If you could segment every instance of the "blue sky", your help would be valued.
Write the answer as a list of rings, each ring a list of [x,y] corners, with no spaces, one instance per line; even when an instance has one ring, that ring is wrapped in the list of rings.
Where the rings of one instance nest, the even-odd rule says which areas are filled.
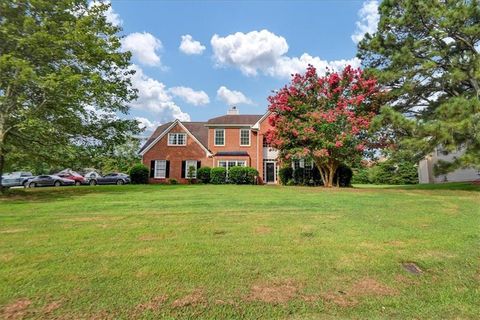
[[[112,9],[106,14],[109,20],[123,28],[123,49],[133,52],[132,67],[138,71],[132,84],[139,89],[139,100],[133,103],[130,116],[141,120],[149,131],[158,124],[178,118],[182,120],[201,121],[226,113],[229,105],[236,104],[242,114],[263,114],[267,107],[267,98],[272,91],[288,83],[291,72],[302,72],[308,63],[314,64],[321,73],[326,67],[339,68],[346,64],[360,66],[360,60],[356,59],[356,44],[365,32],[374,32],[378,21],[378,2],[374,0],[330,1],[165,1],[111,0]]]

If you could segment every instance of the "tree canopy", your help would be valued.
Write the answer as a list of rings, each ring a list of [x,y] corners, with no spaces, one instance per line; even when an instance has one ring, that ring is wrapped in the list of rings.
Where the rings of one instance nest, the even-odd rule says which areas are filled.
[[[396,152],[412,154],[417,161],[438,146],[447,151],[464,150],[464,154],[451,163],[444,166],[445,170],[468,166],[480,166],[480,2],[476,0],[402,0],[384,0],[379,7],[380,19],[377,33],[367,36],[359,44],[359,55],[368,71],[375,75],[388,92],[388,105],[382,111],[382,116],[378,118],[378,124],[391,131],[397,139]]]
[[[336,169],[342,164],[353,164],[360,161],[368,150],[374,147],[380,147],[382,140],[374,139],[369,130],[372,119],[378,112],[380,105],[380,96],[376,79],[367,76],[359,69],[354,69],[348,66],[341,72],[329,72],[324,76],[319,76],[313,66],[309,66],[305,74],[293,76],[291,83],[269,98],[270,123],[274,128],[267,133],[267,139],[272,145],[280,150],[280,154],[284,159],[297,158],[313,159],[320,172],[324,186],[331,187]]]
[[[72,158],[82,147],[124,143],[131,134],[139,132],[136,121],[122,119],[117,115],[129,113],[128,103],[136,97],[136,90],[132,88],[130,78],[134,71],[130,67],[130,53],[120,51],[119,27],[107,22],[105,13],[109,5],[100,2],[90,6],[87,0],[29,0],[25,1],[0,1],[0,172],[10,155],[40,158],[45,162]]]

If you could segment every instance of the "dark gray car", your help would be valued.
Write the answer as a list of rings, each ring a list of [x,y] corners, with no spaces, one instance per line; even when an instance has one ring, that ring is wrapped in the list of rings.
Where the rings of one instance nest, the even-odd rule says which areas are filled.
[[[56,186],[56,187],[61,186],[75,185],[75,180],[66,179],[55,175],[40,175],[35,178],[28,181],[28,187],[31,188],[37,187]]]
[[[114,184],[121,185],[130,183],[130,178],[128,175],[121,173],[110,173],[104,176],[99,176],[95,178],[90,179],[89,182],[90,185],[94,185],[98,184],[99,185]]]

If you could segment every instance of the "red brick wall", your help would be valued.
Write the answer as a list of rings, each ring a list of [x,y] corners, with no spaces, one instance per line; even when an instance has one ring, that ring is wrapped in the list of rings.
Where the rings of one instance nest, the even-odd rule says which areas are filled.
[[[201,161],[201,166],[212,166],[212,158],[208,158],[204,149],[187,134],[187,146],[168,146],[168,133],[143,155],[143,164],[150,168],[151,162],[153,160],[169,160],[170,162],[169,179],[175,178],[181,183],[188,183],[187,179],[181,179],[182,161],[187,160],[194,160]],[[177,125],[169,131],[171,133],[186,132],[178,125]],[[168,179],[161,179],[149,178],[150,183],[162,183],[167,182]]]
[[[227,127],[225,128],[216,128],[219,129],[225,129],[225,146],[215,146],[214,141],[215,134],[214,132],[215,128],[209,128],[208,142],[209,146],[209,150],[214,154],[218,152],[227,151],[246,151],[249,155],[247,165],[256,168],[258,171],[257,164],[257,132],[251,130],[250,141],[250,146],[240,146],[240,131],[241,127],[231,128]],[[215,157],[213,166],[216,167],[219,159],[224,160],[229,160],[227,159],[236,160],[245,160],[247,157],[240,157],[233,156],[229,157]]]

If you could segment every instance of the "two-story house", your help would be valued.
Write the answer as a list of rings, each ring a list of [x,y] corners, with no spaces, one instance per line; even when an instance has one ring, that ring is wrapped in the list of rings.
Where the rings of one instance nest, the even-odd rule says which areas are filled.
[[[232,107],[226,115],[210,119],[205,122],[184,122],[177,120],[159,126],[140,150],[143,163],[150,168],[150,183],[161,183],[166,182],[170,179],[175,179],[182,183],[188,182],[188,169],[193,166],[197,171],[201,166],[218,167],[224,167],[228,170],[235,166],[251,166],[259,171],[259,183],[278,183],[278,164],[277,160],[278,152],[266,144],[264,135],[270,127],[267,120],[268,114],[260,115],[241,115],[236,107]]]

